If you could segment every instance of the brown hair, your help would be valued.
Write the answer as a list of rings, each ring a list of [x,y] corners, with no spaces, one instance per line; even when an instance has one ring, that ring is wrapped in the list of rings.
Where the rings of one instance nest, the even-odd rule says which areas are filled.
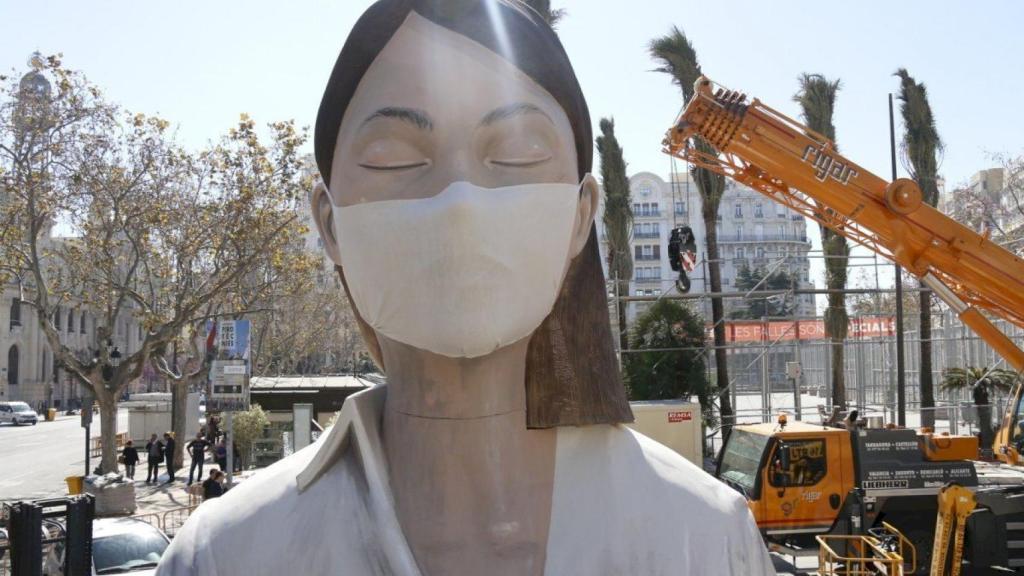
[[[565,111],[573,130],[580,178],[591,170],[593,145],[589,112],[573,69],[556,34],[534,11],[517,0],[381,0],[370,7],[356,23],[338,57],[321,102],[315,128],[315,155],[324,182],[329,183],[334,150],[343,116],[358,85],[375,58],[412,11],[449,30],[469,38],[513,64],[547,90]],[[534,333],[529,344],[526,369],[527,425],[531,428],[633,421],[614,353],[606,291],[595,227],[582,252],[573,260],[553,310]],[[342,268],[336,267],[371,357],[386,372],[375,331],[363,321],[350,296]],[[503,36],[512,40],[516,53],[508,54],[493,25],[490,8],[499,10],[504,26]]]

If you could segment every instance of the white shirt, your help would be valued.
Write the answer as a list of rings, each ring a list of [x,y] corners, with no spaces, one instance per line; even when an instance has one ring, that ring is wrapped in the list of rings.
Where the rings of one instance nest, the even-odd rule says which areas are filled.
[[[335,425],[314,444],[264,470],[224,495],[201,505],[177,534],[157,570],[158,576],[342,575],[421,576],[397,519],[379,432],[386,389],[381,385],[348,398]],[[546,575],[646,575],[771,576],[776,574],[744,498],[671,450],[621,425],[576,426],[557,429],[553,498],[545,570]]]

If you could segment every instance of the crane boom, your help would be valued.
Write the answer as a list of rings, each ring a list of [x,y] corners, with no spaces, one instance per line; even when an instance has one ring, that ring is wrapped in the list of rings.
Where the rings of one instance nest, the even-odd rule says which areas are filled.
[[[901,178],[890,183],[841,155],[832,141],[755,99],[748,102],[746,95],[717,86],[705,76],[696,81],[694,95],[663,141],[664,152],[731,178],[808,217],[904,267],[944,300],[972,330],[988,343],[1017,371],[1024,371],[1024,352],[980,311],[984,310],[1024,328],[1024,260],[923,202],[920,188],[913,180]],[[996,443],[1007,447],[1021,395],[1019,388]]]

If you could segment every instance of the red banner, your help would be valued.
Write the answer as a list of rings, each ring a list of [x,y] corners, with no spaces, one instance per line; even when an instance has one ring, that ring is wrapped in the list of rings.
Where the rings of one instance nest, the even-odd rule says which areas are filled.
[[[771,321],[766,323],[757,321],[730,321],[725,323],[726,338],[728,342],[767,342],[794,340],[814,340],[826,338],[823,320],[800,320],[798,321]],[[847,339],[875,338],[895,335],[895,321],[893,317],[850,318]],[[709,338],[713,338],[710,324],[707,329]]]

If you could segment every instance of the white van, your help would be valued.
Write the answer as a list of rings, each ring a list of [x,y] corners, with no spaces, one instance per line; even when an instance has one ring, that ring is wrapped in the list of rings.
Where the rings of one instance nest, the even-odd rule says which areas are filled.
[[[5,423],[10,423],[15,425],[28,424],[34,425],[38,422],[39,418],[38,414],[25,402],[0,402],[0,424]]]

